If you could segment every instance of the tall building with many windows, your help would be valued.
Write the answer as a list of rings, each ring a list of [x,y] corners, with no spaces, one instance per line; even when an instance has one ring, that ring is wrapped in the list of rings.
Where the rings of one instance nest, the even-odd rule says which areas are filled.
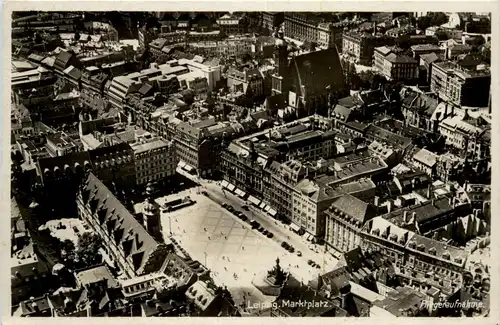
[[[137,185],[144,185],[150,182],[155,182],[162,181],[176,174],[177,160],[175,146],[171,141],[169,142],[160,138],[154,139],[142,140],[130,145],[134,152],[136,172],[136,177]]]

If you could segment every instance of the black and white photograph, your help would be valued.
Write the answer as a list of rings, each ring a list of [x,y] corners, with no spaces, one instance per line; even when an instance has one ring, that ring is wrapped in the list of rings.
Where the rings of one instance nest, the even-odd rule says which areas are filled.
[[[398,11],[179,11],[171,4],[166,11],[97,11],[13,10],[8,16],[9,42],[3,43],[11,52],[7,65],[5,121],[10,111],[10,131],[1,130],[11,146],[4,149],[10,157],[10,214],[10,241],[10,284],[9,311],[11,317],[348,317],[358,318],[429,317],[490,317],[490,277],[495,271],[491,254],[492,120],[492,12]]]

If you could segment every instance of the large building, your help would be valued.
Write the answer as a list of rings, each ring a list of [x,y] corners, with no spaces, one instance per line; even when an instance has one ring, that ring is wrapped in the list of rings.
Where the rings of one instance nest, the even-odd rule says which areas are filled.
[[[395,44],[395,38],[387,36],[375,35],[364,33],[347,32],[343,34],[342,41],[342,54],[353,59],[353,60],[359,64],[371,66],[373,61],[374,49],[383,46],[391,46]]]
[[[287,37],[298,40],[302,42],[308,41],[312,43],[317,43],[318,37],[318,33],[317,29],[318,23],[322,21],[320,17],[313,13],[302,13],[291,12],[285,13],[284,22],[284,35]]]
[[[481,116],[474,118],[469,115],[463,116],[458,115],[446,118],[440,122],[438,130],[446,139],[446,143],[466,153],[471,158],[479,160],[491,157],[491,122],[486,120]]]
[[[284,22],[284,13],[282,12],[262,12],[262,26],[263,28],[271,33],[272,32]]]
[[[130,145],[134,153],[137,185],[144,185],[150,182],[156,182],[163,181],[171,176],[175,175],[178,162],[176,156],[175,146],[172,141],[168,142],[160,138],[154,139],[144,139]]]
[[[381,217],[376,217],[366,223],[362,230],[362,242],[361,247],[365,250],[378,250],[391,259],[395,265],[397,273],[403,280],[405,284],[421,286],[434,286],[446,293],[452,294],[461,287],[466,264],[467,252],[463,249],[417,234],[413,231],[404,229],[395,225]],[[406,222],[412,223],[415,217],[408,214]]]
[[[226,35],[230,35],[241,34],[245,33],[247,28],[244,17],[238,17],[233,14],[227,14],[217,19],[217,23],[221,32]]]
[[[462,69],[457,65],[450,62],[439,62],[433,64],[431,76],[431,90],[439,95],[441,99],[451,102],[456,105],[475,107],[487,107],[488,105],[491,78],[491,74],[488,68],[483,66],[477,66],[475,70],[470,70]]]
[[[335,199],[326,213],[326,225],[325,242],[328,248],[332,248],[337,251],[344,252],[350,251],[361,245],[361,229],[365,223],[376,215],[376,211],[373,206],[359,199],[352,195],[346,194]]]
[[[17,105],[23,105],[29,108],[31,106],[48,102],[54,98],[54,85],[57,79],[55,75],[50,71],[40,66],[36,69],[12,73],[11,78],[11,102]]]
[[[161,267],[167,255],[172,249],[170,243],[158,243],[143,226],[122,204],[96,176],[90,173],[85,181],[78,194],[77,201],[79,217],[83,220],[102,238],[104,243],[103,248],[113,263],[119,268],[123,275],[129,278],[158,271]]]
[[[389,80],[400,81],[410,81],[418,78],[418,61],[410,57],[395,53],[388,47],[382,47],[374,48],[374,64],[376,69]]]

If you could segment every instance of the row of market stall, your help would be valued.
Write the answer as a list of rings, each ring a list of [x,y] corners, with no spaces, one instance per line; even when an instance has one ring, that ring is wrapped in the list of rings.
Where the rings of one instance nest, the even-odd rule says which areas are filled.
[[[225,180],[223,180],[221,184],[222,188],[223,188],[227,191],[233,193],[243,199],[245,199],[249,202],[254,206],[260,209],[268,214],[273,217],[276,217],[277,213],[277,211],[263,201],[252,195],[249,195],[244,191],[238,188],[233,184],[232,184]]]

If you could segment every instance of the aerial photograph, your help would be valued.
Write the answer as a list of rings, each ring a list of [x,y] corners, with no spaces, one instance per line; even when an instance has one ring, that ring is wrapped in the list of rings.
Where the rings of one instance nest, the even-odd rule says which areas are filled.
[[[491,65],[491,12],[341,12],[13,11],[11,21],[10,100],[10,216],[10,316],[15,317],[484,317],[490,316],[491,158],[492,108]]]

